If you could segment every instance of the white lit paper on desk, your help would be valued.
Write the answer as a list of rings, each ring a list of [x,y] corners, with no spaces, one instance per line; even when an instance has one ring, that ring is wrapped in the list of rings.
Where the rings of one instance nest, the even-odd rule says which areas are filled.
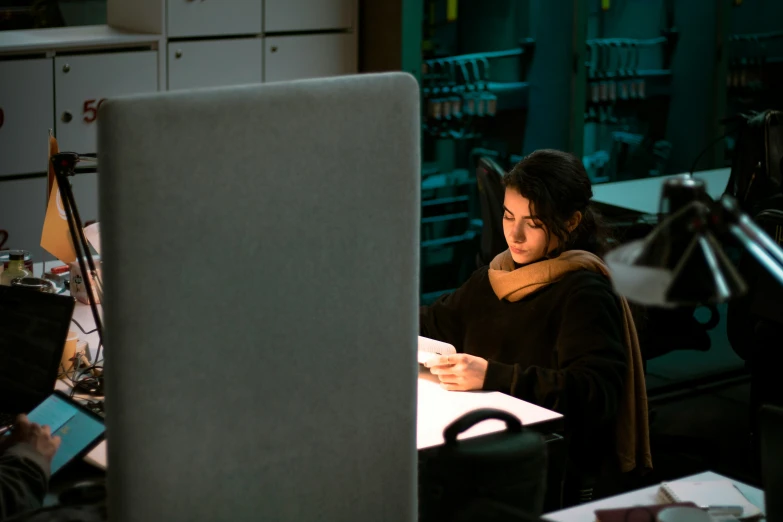
[[[94,466],[104,470],[107,470],[107,441],[103,440],[84,457],[84,461]]]
[[[84,233],[86,238],[90,244],[95,250],[98,255],[100,255],[101,251],[99,223],[96,222],[84,228]]]
[[[742,507],[743,512],[740,518],[753,518],[763,515],[760,509],[751,503],[730,480],[694,481],[684,481],[664,482],[660,487],[658,497],[659,503],[692,502],[703,508],[708,509],[712,506],[735,505]]]
[[[417,448],[422,449],[443,444],[443,430],[452,422],[468,412],[482,408],[494,408],[509,412],[521,420],[523,425],[535,424],[561,418],[560,414],[499,392],[486,392],[482,391],[466,392],[449,391],[442,389],[436,377],[421,372],[418,381]],[[504,422],[497,420],[486,420],[460,435],[460,439],[473,437],[503,430],[506,426]]]

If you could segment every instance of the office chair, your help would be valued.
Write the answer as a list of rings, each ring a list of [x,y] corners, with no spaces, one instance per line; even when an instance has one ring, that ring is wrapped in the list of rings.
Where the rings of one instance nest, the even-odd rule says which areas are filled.
[[[478,161],[476,169],[476,178],[481,211],[482,227],[480,246],[480,250],[477,256],[477,267],[487,266],[494,257],[507,249],[507,245],[502,226],[504,196],[505,190],[502,183],[502,179],[505,174],[504,169],[493,159],[482,155]]]

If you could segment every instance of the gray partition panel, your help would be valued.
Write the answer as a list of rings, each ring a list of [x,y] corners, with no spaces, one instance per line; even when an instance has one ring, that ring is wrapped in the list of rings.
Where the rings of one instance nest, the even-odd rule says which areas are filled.
[[[101,107],[99,132],[100,210],[105,278],[107,416],[111,521],[412,521],[416,513],[416,361],[420,180],[418,88],[414,79],[402,72],[185,92],[162,93],[109,100]]]

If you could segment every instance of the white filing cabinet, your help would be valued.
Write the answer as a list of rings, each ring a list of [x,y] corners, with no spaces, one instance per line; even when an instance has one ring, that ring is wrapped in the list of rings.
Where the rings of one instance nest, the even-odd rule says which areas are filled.
[[[212,87],[262,82],[263,39],[259,38],[240,38],[240,39],[168,42],[168,89],[173,90],[178,89]]]
[[[60,149],[83,153],[96,153],[97,109],[103,100],[110,97],[158,91],[158,57],[156,51],[140,51],[138,52],[102,53],[68,56],[57,56],[54,61],[55,79],[55,96],[56,134]]]
[[[80,173],[70,178],[74,195],[81,220],[85,225],[91,222],[98,220],[98,173],[93,172],[91,173]]]
[[[53,61],[49,58],[41,58],[0,62],[0,176],[41,172],[45,169],[46,159],[41,152],[46,150],[47,130],[53,128]]]
[[[256,34],[262,33],[262,0],[167,0],[166,4],[167,16],[167,37],[172,38]]]
[[[264,78],[265,82],[271,82],[341,75],[355,73],[356,67],[355,36],[351,34],[334,33],[328,34],[265,37]]]
[[[96,152],[97,109],[103,99],[155,91],[223,86],[351,74],[357,72],[357,0],[107,0],[107,25],[0,32],[0,228],[10,234],[4,247],[30,250],[37,261],[45,256],[39,245],[45,211],[47,130],[54,129],[61,150],[88,153]],[[83,222],[97,219],[97,174],[80,174],[71,179]],[[8,177],[33,174],[40,177],[24,179]]]
[[[295,32],[319,30],[350,29],[354,26],[357,8],[356,4],[357,0],[265,0],[264,7],[264,29],[265,33],[280,32]]]
[[[31,251],[34,261],[40,261],[44,250],[39,246],[40,242],[46,207],[46,200],[47,178],[41,178],[23,179],[0,182],[0,230],[7,232],[8,238],[1,248],[10,249],[21,249]],[[40,151],[46,150],[46,137],[40,140]],[[40,153],[37,157],[45,162],[46,155]]]

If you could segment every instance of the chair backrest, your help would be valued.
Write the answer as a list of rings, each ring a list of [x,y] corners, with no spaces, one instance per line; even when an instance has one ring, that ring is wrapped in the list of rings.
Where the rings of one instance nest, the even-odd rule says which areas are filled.
[[[733,157],[730,177],[725,192],[737,198],[744,211],[754,213],[758,211],[757,205],[771,196],[780,194],[783,189],[783,112],[771,110],[739,116],[740,126]]]
[[[419,93],[415,80],[407,74],[391,73],[192,91],[169,92],[112,99],[103,104],[99,116],[100,204],[106,321],[106,388],[109,518],[117,522],[305,520],[376,521],[414,520],[416,509],[416,403],[420,190]]]
[[[481,266],[489,264],[496,255],[507,249],[507,244],[504,235],[502,221],[505,190],[502,183],[504,172],[503,168],[493,159],[488,157],[479,157],[476,174],[482,222],[481,248],[478,263]]]

